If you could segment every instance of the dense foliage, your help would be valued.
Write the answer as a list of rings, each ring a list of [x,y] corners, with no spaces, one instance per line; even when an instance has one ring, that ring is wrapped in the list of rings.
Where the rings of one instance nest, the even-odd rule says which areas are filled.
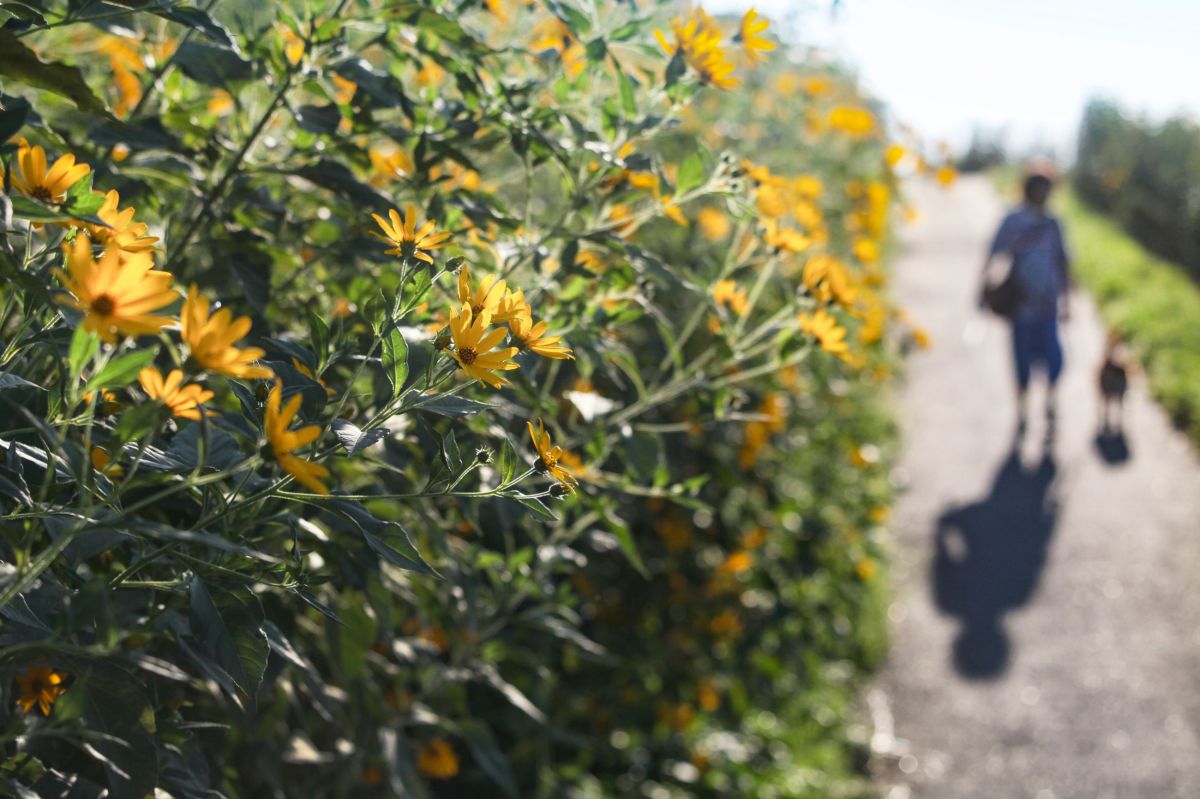
[[[1067,191],[1056,206],[1068,232],[1074,272],[1096,299],[1106,323],[1130,344],[1144,368],[1154,394],[1179,428],[1187,432],[1193,441],[1200,444],[1200,329],[1193,321],[1200,317],[1200,287],[1175,264],[1154,255],[1131,238],[1115,221],[1095,211]]]
[[[882,651],[878,529],[887,517],[889,426],[878,405],[891,345],[908,330],[884,296],[881,262],[896,196],[891,169],[903,155],[849,79],[774,49],[764,21],[611,2],[413,0],[222,4],[26,0],[2,5],[0,139],[4,164],[0,304],[0,790],[15,796],[833,796],[859,793],[850,719],[856,682]]]
[[[1193,280],[1200,281],[1200,127],[1187,118],[1173,118],[1157,124],[1131,118],[1118,107],[1105,101],[1094,101],[1086,108],[1080,131],[1073,183],[1080,197],[1091,206],[1110,215],[1148,249],[1185,267]]]

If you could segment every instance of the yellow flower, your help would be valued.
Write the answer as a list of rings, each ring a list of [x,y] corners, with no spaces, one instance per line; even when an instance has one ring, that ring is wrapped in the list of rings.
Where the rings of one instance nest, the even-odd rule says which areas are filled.
[[[876,242],[868,238],[859,237],[853,242],[852,249],[853,253],[858,260],[864,264],[869,265],[875,264],[878,260],[879,254],[879,248]]]
[[[586,51],[580,42],[573,36],[565,23],[557,17],[552,16],[535,25],[531,33],[534,38],[530,48],[536,53],[551,51],[559,53],[565,71],[570,78],[576,78],[586,65]]]
[[[416,77],[417,83],[422,86],[437,86],[441,84],[446,74],[444,69],[434,61],[426,59],[421,70],[417,72]]]
[[[94,469],[112,480],[120,479],[124,473],[123,467],[113,461],[107,452],[103,449],[99,447],[92,447],[90,454],[90,459]]]
[[[925,329],[913,326],[910,330],[910,334],[915,345],[921,349],[927,349],[932,345],[931,337]]]
[[[724,305],[738,316],[744,315],[748,309],[748,298],[745,292],[737,286],[736,282],[730,279],[719,280],[713,287],[711,293],[714,301],[719,305]]]
[[[411,175],[415,168],[412,159],[401,149],[387,150],[376,148],[370,148],[368,155],[375,172],[370,181],[372,186],[382,186],[399,178]]]
[[[334,100],[337,105],[344,105],[350,102],[353,98],[357,90],[357,83],[334,73],[330,76],[335,88]]]
[[[510,359],[519,351],[515,346],[495,349],[505,337],[505,328],[489,329],[492,314],[485,310],[477,316],[472,314],[470,306],[464,303],[458,311],[451,310],[449,325],[454,348],[450,353],[466,375],[470,378],[482,381],[498,390],[509,382],[495,372],[517,369],[519,365]]]
[[[503,0],[485,0],[485,4],[489,12],[501,22],[507,22],[509,19],[509,12]]]
[[[804,85],[804,89],[809,95],[817,96],[825,94],[832,90],[833,84],[828,78],[820,76],[815,76],[805,80]]]
[[[293,431],[288,430],[302,402],[301,393],[294,394],[281,411],[282,383],[277,381],[268,396],[265,408],[264,429],[271,455],[281,468],[313,492],[327,496],[330,490],[320,481],[329,476],[330,472],[326,467],[303,459],[293,454],[294,449],[308,444],[319,438],[322,429],[317,425],[304,426]]]
[[[182,309],[181,320],[182,338],[189,348],[191,360],[200,368],[242,379],[269,378],[274,375],[270,368],[252,365],[266,354],[263,349],[256,347],[238,348],[233,345],[250,331],[251,320],[244,316],[234,319],[229,308],[222,308],[210,316],[211,307],[207,298],[200,294],[197,286],[192,283]]]
[[[121,63],[115,61],[111,63],[114,83],[118,92],[118,100],[113,110],[115,116],[124,117],[134,108],[141,99],[143,92],[141,83],[137,76]]]
[[[531,438],[539,457],[534,466],[537,470],[548,474],[568,489],[573,489],[578,485],[575,477],[565,468],[560,463],[563,453],[561,448],[553,445],[550,437],[539,419],[536,429],[532,421],[527,423]]]
[[[139,253],[122,259],[120,251],[113,249],[106,250],[97,261],[93,257],[91,240],[80,232],[70,245],[64,243],[67,265],[67,271],[56,268],[54,272],[72,296],[63,298],[62,302],[84,313],[83,328],[96,332],[107,343],[115,342],[118,334],[133,337],[157,333],[160,329],[173,321],[170,317],[149,315],[153,311],[173,303],[179,296],[171,290],[172,276],[165,271],[153,270],[153,260],[148,253]]]
[[[764,239],[768,245],[780,250],[792,253],[800,253],[812,246],[812,239],[806,236],[799,231],[792,228],[780,228],[774,220],[768,220],[765,224]]]
[[[207,105],[207,112],[216,116],[222,117],[230,113],[235,108],[235,102],[232,96],[227,90],[219,89],[214,89]]]
[[[10,176],[11,186],[22,194],[44,203],[57,203],[65,201],[67,190],[91,171],[87,164],[77,163],[74,154],[63,154],[48,170],[45,152],[41,146],[30,146],[25,139],[19,138],[16,165]]]
[[[803,331],[815,337],[822,348],[829,353],[845,358],[849,353],[847,344],[845,340],[846,330],[838,324],[835,318],[823,309],[819,309],[812,314],[804,314],[799,317],[799,322]]]
[[[655,34],[664,50],[669,54],[681,52],[685,60],[697,73],[702,83],[709,84],[722,88],[735,88],[740,81],[730,75],[735,65],[728,60],[720,44],[723,34],[709,15],[699,8],[693,10],[687,19],[677,18],[671,22],[674,41],[670,41],[662,31],[656,30]]]
[[[120,194],[115,190],[110,190],[106,195],[103,203],[96,214],[108,227],[90,224],[85,227],[93,242],[107,249],[115,249],[126,255],[152,252],[155,248],[159,238],[147,235],[149,229],[145,223],[134,223],[135,208],[129,207],[123,210],[119,209]]]
[[[951,165],[944,165],[936,171],[936,177],[939,183],[944,187],[948,187],[953,184],[957,177],[957,171]]]
[[[459,773],[459,761],[453,749],[447,742],[435,738],[422,746],[418,753],[417,764],[418,771],[425,777],[442,780],[451,779]]]
[[[509,321],[509,328],[513,342],[520,350],[528,350],[547,358],[556,359],[574,359],[570,348],[561,344],[561,336],[547,336],[548,325],[545,321],[533,322],[527,305],[525,312],[512,317]]]
[[[66,675],[57,672],[47,666],[31,666],[15,677],[19,692],[15,700],[21,708],[23,714],[28,714],[36,705],[44,716],[49,716],[52,707],[60,696],[66,691],[62,684]]]
[[[745,57],[752,66],[767,60],[761,53],[775,50],[775,43],[761,35],[769,26],[767,19],[759,19],[757,12],[752,8],[746,12],[741,21],[737,38],[742,45]]]
[[[389,221],[373,213],[372,217],[383,231],[384,235],[371,231],[373,236],[394,245],[387,253],[403,258],[419,260],[433,265],[433,258],[428,254],[434,250],[446,247],[452,233],[446,231],[438,232],[434,220],[427,220],[418,228],[416,224],[416,211],[413,205],[408,205],[403,219],[396,210],[389,210]]]
[[[860,106],[837,106],[831,110],[827,120],[830,126],[841,131],[852,138],[860,138],[871,134],[875,129],[875,117],[869,110]]]
[[[146,367],[139,373],[139,383],[151,399],[159,399],[177,417],[196,421],[200,421],[200,405],[214,396],[214,392],[207,390],[196,384],[183,385],[184,376],[182,370],[174,369],[164,378],[158,370],[152,367]]]
[[[702,235],[710,241],[717,241],[726,237],[732,229],[732,225],[727,216],[716,208],[707,207],[700,210],[697,214],[697,222]]]
[[[473,288],[469,268],[465,263],[460,269],[457,281],[458,296],[459,302],[469,306],[473,316],[478,316],[485,311],[491,314],[492,322],[506,322],[521,309],[513,306],[512,292],[508,292],[505,280],[499,280],[495,274],[487,274],[480,280],[478,285]],[[504,309],[500,309],[501,303],[506,300]],[[520,300],[523,304],[523,293],[520,293]]]
[[[889,168],[895,168],[905,156],[906,152],[904,147],[898,144],[893,143],[885,150],[885,162]]]
[[[304,54],[306,47],[304,40],[289,28],[285,27],[282,32],[282,36],[284,41],[284,50],[285,56],[289,63],[293,65],[298,64]]]
[[[686,218],[679,207],[672,200],[672,195],[665,195],[661,198],[663,214],[677,224],[686,227],[688,223]]]

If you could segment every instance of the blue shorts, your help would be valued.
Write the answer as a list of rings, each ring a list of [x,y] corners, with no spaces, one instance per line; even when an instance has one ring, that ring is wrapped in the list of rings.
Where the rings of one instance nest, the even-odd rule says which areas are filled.
[[[1046,316],[1018,317],[1013,320],[1012,327],[1014,359],[1019,387],[1023,390],[1028,386],[1034,365],[1039,363],[1044,370],[1050,383],[1054,385],[1062,372],[1064,360],[1059,334],[1057,315]]]

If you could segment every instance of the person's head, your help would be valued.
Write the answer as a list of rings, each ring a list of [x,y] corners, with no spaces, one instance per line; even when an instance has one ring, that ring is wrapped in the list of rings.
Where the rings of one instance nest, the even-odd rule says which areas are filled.
[[[1026,177],[1023,186],[1023,192],[1025,203],[1036,208],[1045,208],[1053,184],[1050,177],[1042,173],[1032,173]]]

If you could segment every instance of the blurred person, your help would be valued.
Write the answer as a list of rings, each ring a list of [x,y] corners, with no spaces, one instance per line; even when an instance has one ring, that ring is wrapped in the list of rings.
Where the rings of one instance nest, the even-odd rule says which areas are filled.
[[[1123,401],[1128,385],[1129,359],[1123,342],[1117,332],[1110,332],[1106,344],[1104,359],[1098,374],[1098,383],[1101,399],[1101,432],[1120,431],[1123,426]]]
[[[1054,438],[1056,424],[1055,387],[1065,364],[1059,333],[1059,320],[1068,318],[1069,261],[1059,220],[1047,212],[1047,202],[1054,182],[1045,171],[1030,171],[1023,184],[1023,202],[1005,216],[994,237],[983,266],[984,282],[980,302],[1007,319],[1011,324],[1018,404],[1017,436],[1023,435],[1027,421],[1027,394],[1033,370],[1037,366],[1045,373],[1048,384],[1046,404],[1047,440]],[[988,282],[996,256],[1008,255],[1012,263],[1005,278],[997,284]]]

